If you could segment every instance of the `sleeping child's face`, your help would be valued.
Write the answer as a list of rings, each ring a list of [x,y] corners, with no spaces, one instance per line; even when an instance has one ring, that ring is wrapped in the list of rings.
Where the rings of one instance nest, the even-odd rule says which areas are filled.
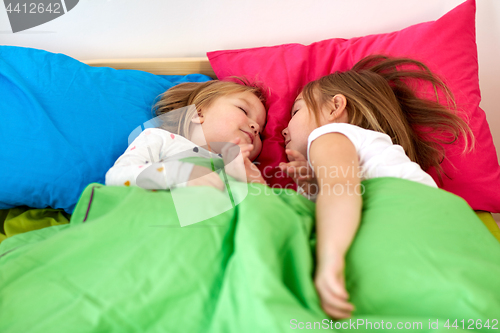
[[[230,142],[236,138],[240,138],[240,144],[243,143],[253,144],[253,148],[250,154],[249,159],[253,161],[259,154],[262,148],[261,134],[266,122],[266,111],[264,106],[257,96],[250,92],[242,92],[220,97],[207,107],[201,110],[201,126],[207,143],[214,142]]]
[[[285,139],[285,148],[299,151],[302,155],[307,156],[307,142],[309,134],[316,128],[318,127],[316,123],[314,115],[310,111],[304,101],[301,93],[295,101],[291,111],[291,118],[287,127],[281,132]]]
[[[348,121],[346,106],[347,101],[344,95],[338,94],[332,97],[330,101],[319,106],[319,113],[317,118],[304,101],[302,92],[296,99],[291,111],[291,119],[287,127],[281,132],[285,139],[285,148],[295,150],[299,152],[305,157],[307,157],[307,148],[308,138],[312,131],[317,128],[324,125],[335,122],[340,123],[347,123]],[[315,91],[316,102],[321,103],[316,92]],[[289,154],[288,158],[293,158]]]

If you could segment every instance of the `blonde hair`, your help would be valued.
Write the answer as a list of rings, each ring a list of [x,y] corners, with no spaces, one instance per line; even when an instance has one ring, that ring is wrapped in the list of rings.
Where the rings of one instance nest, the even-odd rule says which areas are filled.
[[[445,157],[443,144],[452,144],[461,136],[465,141],[464,151],[473,147],[474,139],[472,132],[467,123],[449,109],[457,109],[452,93],[446,85],[421,62],[406,58],[392,58],[375,54],[359,61],[351,70],[328,75],[307,84],[302,91],[304,101],[317,121],[321,107],[328,105],[336,94],[345,95],[347,102],[346,109],[349,123],[363,128],[381,132],[389,135],[394,143],[402,146],[411,160],[417,163],[425,170],[435,167],[440,183],[442,183],[442,169],[441,164]],[[432,84],[435,99],[428,99],[417,96],[415,86],[416,82]],[[444,93],[448,106],[439,103],[439,92]]]
[[[263,92],[261,88],[255,84],[251,84],[248,80],[238,77],[229,78],[237,82],[229,81],[214,80],[205,82],[192,82],[182,83],[169,89],[160,95],[160,99],[153,107],[153,111],[157,117],[168,113],[192,105],[196,106],[189,108],[183,114],[180,119],[169,119],[164,122],[161,127],[170,130],[175,129],[176,133],[188,138],[190,135],[189,127],[192,119],[198,111],[211,105],[214,101],[220,97],[236,93],[249,92],[258,97],[261,102],[265,105],[265,100]]]

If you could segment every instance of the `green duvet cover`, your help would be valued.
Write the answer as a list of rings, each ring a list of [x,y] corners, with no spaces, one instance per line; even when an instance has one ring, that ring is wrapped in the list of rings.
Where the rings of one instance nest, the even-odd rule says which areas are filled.
[[[91,183],[84,191],[69,224],[54,226],[9,237],[0,244],[0,333],[143,332],[232,332],[361,331],[401,329],[407,332],[441,331],[446,332],[469,331],[471,327],[490,332],[500,328],[500,244],[462,199],[444,191],[408,181],[390,178],[380,178],[364,181],[363,216],[359,231],[346,259],[346,275],[347,287],[356,308],[351,319],[334,322],[321,310],[312,279],[314,264],[314,204],[291,190],[273,190],[266,186],[231,183],[232,194],[240,203],[233,207],[226,194],[209,187],[181,188],[171,191],[150,191],[135,187],[111,187]],[[195,223],[196,218],[210,215],[215,217]]]

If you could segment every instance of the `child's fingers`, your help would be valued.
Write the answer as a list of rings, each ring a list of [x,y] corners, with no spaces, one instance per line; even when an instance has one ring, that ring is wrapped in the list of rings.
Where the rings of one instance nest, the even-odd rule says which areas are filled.
[[[289,168],[284,170],[283,170],[288,176],[295,179],[297,175],[294,169],[293,168]]]
[[[280,168],[292,166],[306,166],[308,165],[307,162],[301,161],[294,161],[290,162],[286,162],[288,163],[282,162],[279,165]]]
[[[321,278],[315,282],[316,286],[319,290],[326,293],[322,293],[323,296],[327,296],[331,295],[335,297],[346,301],[350,297],[344,287],[339,285],[338,286],[337,281],[331,281],[336,279],[327,275],[331,274],[328,274]]]
[[[329,285],[324,285],[320,287],[321,291],[320,296],[323,302],[344,311],[350,311],[354,310],[354,306],[347,301],[348,295],[346,291],[340,292],[337,290],[333,290]]]
[[[340,270],[341,272],[341,266],[339,269],[339,263],[331,262],[327,262],[316,274],[315,283],[317,287],[323,290],[328,290],[336,296],[342,299],[346,300],[350,297],[345,288],[345,284],[343,278],[343,273],[334,273]]]
[[[289,176],[296,177],[312,177],[312,173],[308,167],[306,166],[289,166],[281,165],[279,166],[281,170],[286,172]]]
[[[307,169],[302,167],[291,167],[286,170],[289,175],[293,175],[294,178],[302,177],[306,177],[309,175]]]
[[[335,294],[325,283],[325,281],[322,281],[321,285],[317,285],[318,293],[320,297],[321,303],[322,308],[331,316],[335,318],[345,318],[350,317],[351,313],[354,309],[354,306],[345,299]]]
[[[342,314],[348,317],[349,317],[353,310],[354,310],[354,306],[350,303],[346,301],[339,298],[333,297],[326,299],[322,298],[321,301],[322,307],[327,308],[329,308],[340,314]]]
[[[285,172],[294,174],[302,176],[311,175],[312,175],[312,170],[308,165],[301,162],[291,162],[287,163],[280,163],[279,168],[283,171],[287,171]]]
[[[279,165],[279,167],[283,169],[284,168],[293,166],[294,167],[304,167],[311,170],[312,172],[312,170],[307,162],[308,161],[294,161],[286,163],[282,162]]]
[[[335,319],[345,319],[351,317],[351,311],[346,311],[335,307],[328,304],[321,303],[321,305],[324,311],[331,317]]]
[[[334,313],[337,318],[342,318],[349,317],[354,309],[353,305],[347,301],[337,297],[332,294],[327,295],[321,295],[320,299],[322,308],[327,309]]]
[[[221,152],[225,163],[228,163],[235,159],[242,151],[240,147],[235,142],[239,142],[239,138],[237,138],[232,140],[232,142],[228,143],[227,143],[222,147]]]
[[[325,280],[326,283],[329,289],[337,296],[343,299],[347,299],[350,297],[349,296],[344,286],[333,274],[329,274]]]

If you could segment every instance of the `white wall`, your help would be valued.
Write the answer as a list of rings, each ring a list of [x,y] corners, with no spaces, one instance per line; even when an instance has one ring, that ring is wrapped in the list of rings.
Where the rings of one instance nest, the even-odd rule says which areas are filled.
[[[278,0],[274,1],[260,0],[245,1],[215,0],[206,1],[198,0],[171,1],[153,0],[145,1],[123,0],[80,0],[79,4],[67,14],[43,25],[16,34],[12,34],[5,9],[0,8],[0,44],[32,47],[65,54],[81,60],[102,58],[155,57],[175,57],[204,56],[207,51],[273,45],[293,42],[307,44],[320,40],[335,37],[347,38],[369,34],[388,32],[401,29],[413,24],[437,19],[464,0],[319,0],[311,3],[301,0]],[[486,112],[498,152],[500,144],[500,0],[477,0],[477,36],[480,85],[483,97],[481,105]]]

